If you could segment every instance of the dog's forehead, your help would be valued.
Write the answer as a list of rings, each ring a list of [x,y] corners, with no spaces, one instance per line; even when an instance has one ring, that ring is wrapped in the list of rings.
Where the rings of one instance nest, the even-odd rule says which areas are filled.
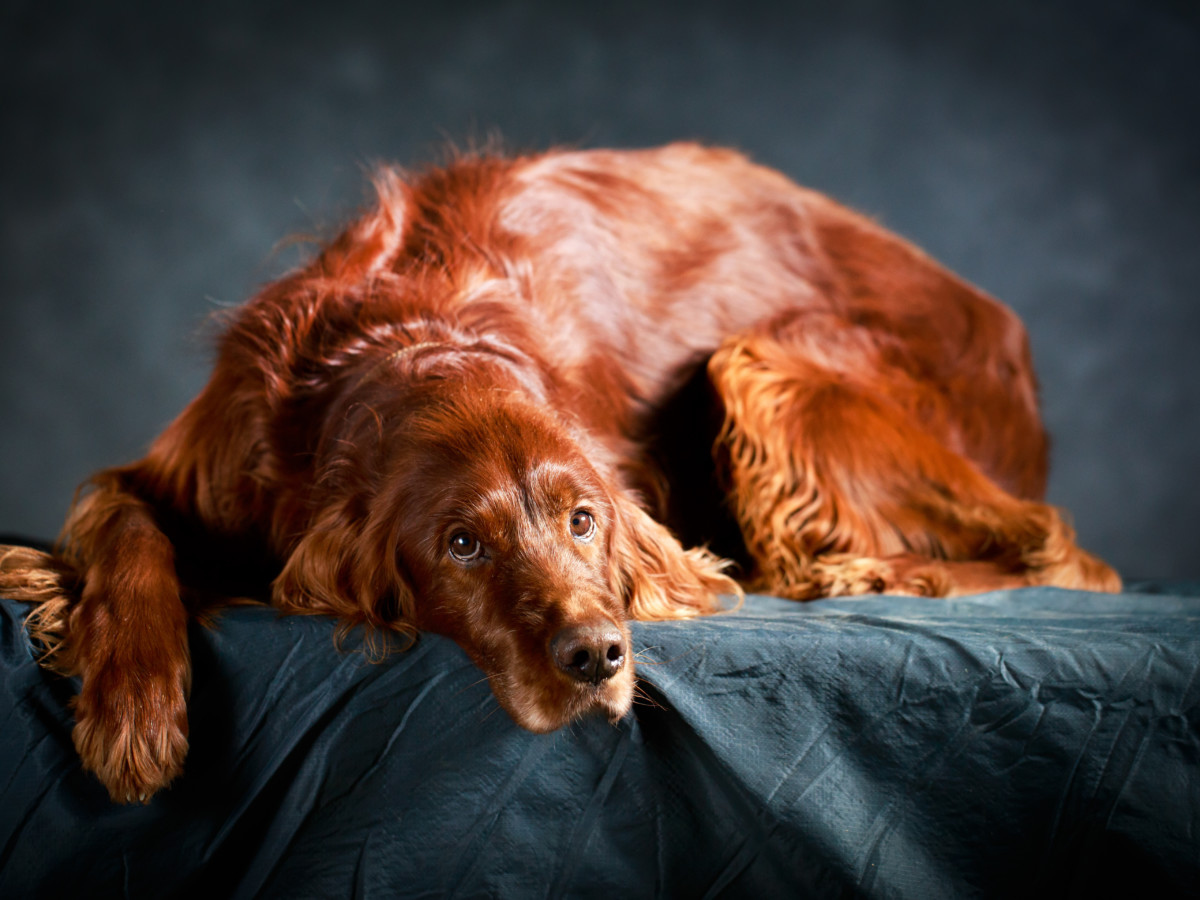
[[[443,408],[425,419],[415,446],[418,465],[410,471],[410,485],[417,493],[435,497],[435,505],[449,515],[465,510],[501,518],[524,507],[528,512],[581,502],[603,493],[600,478],[584,450],[557,419],[529,404],[511,404],[502,396],[483,395]]]
[[[553,462],[571,460],[580,456],[581,452],[560,421],[547,410],[528,402],[505,390],[465,391],[425,415],[422,429],[433,450],[477,477],[486,477],[489,471],[498,474],[502,470],[512,476],[521,475]]]
[[[521,510],[527,518],[564,511],[576,504],[596,497],[599,492],[599,481],[578,448],[557,446],[529,439],[526,434],[522,439],[481,444],[465,468],[462,487],[475,509],[498,517],[511,516]]]

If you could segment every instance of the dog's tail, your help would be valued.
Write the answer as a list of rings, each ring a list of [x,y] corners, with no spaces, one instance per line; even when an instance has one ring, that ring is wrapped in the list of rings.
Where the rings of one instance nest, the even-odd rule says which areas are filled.
[[[30,546],[0,544],[0,597],[34,604],[25,621],[26,630],[41,653],[40,662],[49,669],[65,673],[69,667],[61,652],[67,635],[69,611],[75,601],[79,579],[75,569],[48,550]]]

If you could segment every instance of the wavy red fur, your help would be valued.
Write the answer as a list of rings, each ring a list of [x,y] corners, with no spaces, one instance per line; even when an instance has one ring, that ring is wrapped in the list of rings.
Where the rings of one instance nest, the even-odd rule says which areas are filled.
[[[872,222],[731,152],[675,144],[659,150],[556,153],[521,158],[467,157],[415,177],[379,171],[376,204],[303,269],[277,282],[227,317],[210,383],[136,463],[96,474],[75,503],[54,556],[14,547],[0,557],[0,591],[35,603],[28,625],[57,669],[82,676],[74,737],[83,761],[118,801],[145,799],[181,773],[187,746],[188,620],[237,587],[206,582],[211,568],[267,573],[270,600],[285,612],[326,614],[379,635],[435,631],[456,639],[486,673],[500,704],[524,727],[545,732],[591,711],[616,719],[628,713],[635,689],[627,622],[716,612],[719,594],[740,592],[719,557],[674,537],[672,525],[708,537],[732,516],[746,585],[796,599],[876,590],[938,595],[1037,584],[1115,590],[1116,573],[1079,549],[1059,512],[1041,502],[1047,453],[1026,336],[1013,313]],[[698,517],[677,514],[696,487],[672,462],[669,445],[707,449],[712,439],[723,494]]]

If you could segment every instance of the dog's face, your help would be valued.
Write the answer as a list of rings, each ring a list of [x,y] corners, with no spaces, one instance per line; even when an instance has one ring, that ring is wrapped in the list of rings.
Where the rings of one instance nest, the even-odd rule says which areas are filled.
[[[277,605],[336,613],[346,619],[426,630],[453,638],[484,672],[500,704],[519,725],[536,732],[551,731],[585,714],[597,712],[615,721],[630,711],[635,684],[628,620],[679,618],[717,610],[716,594],[738,590],[717,559],[700,550],[688,551],[638,506],[617,478],[611,452],[593,441],[578,423],[562,419],[532,388],[489,362],[457,368],[453,354],[431,351],[439,368],[428,367],[429,377],[377,384],[340,407],[324,440],[313,500],[318,510],[274,585]]]
[[[522,727],[538,732],[552,731],[582,714],[596,711],[615,721],[629,710],[634,692],[634,671],[626,609],[614,560],[614,544],[620,524],[615,498],[587,454],[554,417],[522,400],[470,396],[446,410],[415,417],[408,432],[398,492],[392,497],[397,561],[412,590],[414,625],[455,639],[486,673],[498,701]]]

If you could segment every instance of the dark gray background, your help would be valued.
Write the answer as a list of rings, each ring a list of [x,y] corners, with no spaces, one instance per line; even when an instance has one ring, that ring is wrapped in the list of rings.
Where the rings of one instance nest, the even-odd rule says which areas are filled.
[[[134,458],[201,386],[209,363],[204,323],[213,309],[242,300],[304,252],[280,240],[297,232],[323,234],[364,200],[362,167],[382,159],[414,164],[434,157],[447,137],[461,142],[499,132],[514,149],[540,149],[553,144],[639,146],[686,138],[731,145],[878,218],[1015,308],[1028,323],[1042,380],[1045,416],[1056,441],[1050,498],[1072,510],[1083,542],[1130,575],[1197,575],[1200,307],[1200,34],[1192,2],[851,2],[837,4],[687,3],[264,4],[8,4],[0,22],[0,529],[50,537],[56,532],[74,486],[95,468]]]

